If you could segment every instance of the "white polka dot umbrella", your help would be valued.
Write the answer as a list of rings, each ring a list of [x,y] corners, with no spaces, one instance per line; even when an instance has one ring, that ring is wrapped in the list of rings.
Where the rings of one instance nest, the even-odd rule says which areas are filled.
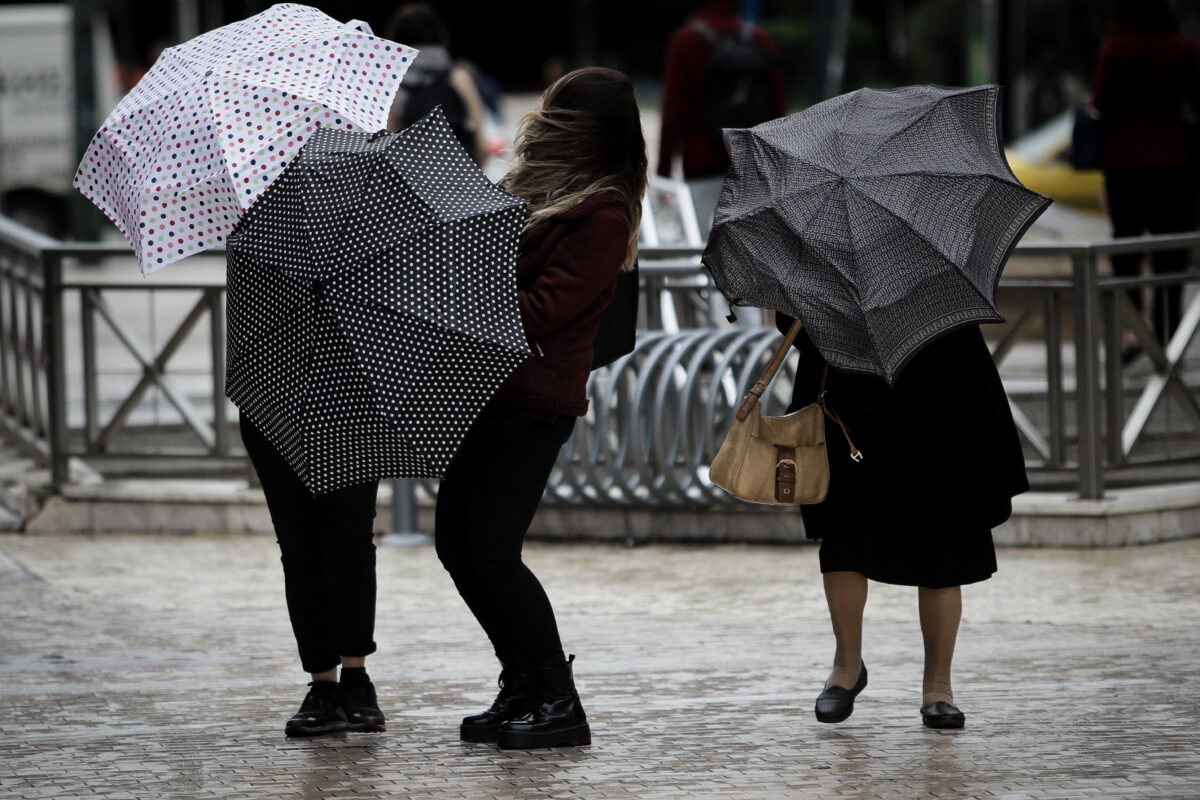
[[[164,50],[151,68],[107,118],[84,154],[73,184],[115,223],[132,245],[144,275],[193,254],[222,244],[227,234],[320,125],[374,131],[385,127],[392,99],[417,50],[373,36],[363,22],[342,23],[307,5],[285,3]]]
[[[516,256],[526,205],[491,182],[459,144],[440,107],[402,132],[372,134],[321,127],[227,239],[228,334],[227,395],[279,449],[314,494],[370,480],[399,477],[440,478],[475,418],[508,375],[530,355],[517,303]]]

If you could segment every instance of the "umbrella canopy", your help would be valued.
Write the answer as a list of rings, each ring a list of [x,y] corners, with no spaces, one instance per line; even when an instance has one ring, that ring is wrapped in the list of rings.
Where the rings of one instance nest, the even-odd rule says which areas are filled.
[[[229,237],[227,255],[228,329],[227,396],[263,430],[314,494],[374,479],[402,477],[440,478],[475,418],[508,375],[530,355],[518,308],[516,274],[517,245],[527,210],[523,201],[501,190],[471,161],[439,108],[400,133],[367,134],[321,127]]]
[[[905,363],[932,339],[964,325],[1004,320],[995,308],[995,290],[1010,251],[1051,200],[1024,188],[1008,168],[1000,142],[997,85],[962,88],[917,86],[885,91],[863,89],[819,103],[801,112],[747,129],[724,130],[732,161],[716,208],[713,230],[701,259],[730,303],[780,311],[803,321],[814,344],[834,367],[880,375],[892,384]]]
[[[417,50],[370,35],[370,27],[356,21],[344,24],[309,6],[285,3],[164,50],[147,73],[108,116],[85,152],[74,179],[74,186],[102,210],[130,241],[144,275],[200,251],[220,245],[243,213],[267,188],[319,125],[373,131],[385,128],[392,99]]]

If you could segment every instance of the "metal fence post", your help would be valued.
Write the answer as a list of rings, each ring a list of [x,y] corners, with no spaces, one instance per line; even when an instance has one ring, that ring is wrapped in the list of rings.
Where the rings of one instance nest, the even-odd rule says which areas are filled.
[[[416,497],[416,483],[414,479],[392,479],[391,484],[391,494],[392,530],[381,538],[381,544],[395,546],[408,546],[428,543],[431,538],[418,529],[418,509]]]
[[[213,289],[206,292],[209,307],[210,325],[210,349],[212,364],[213,386],[213,423],[214,439],[213,452],[219,455],[227,455],[230,451],[227,427],[225,387],[226,329],[223,301],[223,289]]]
[[[1099,319],[1100,309],[1096,254],[1090,249],[1085,253],[1074,256],[1072,260],[1073,274],[1074,334],[1075,342],[1077,426],[1078,432],[1079,492],[1081,499],[1100,499],[1104,492],[1104,482],[1100,426],[1100,412]]]
[[[62,255],[52,252],[43,252],[43,276],[44,294],[43,325],[44,353],[49,410],[48,421],[48,435],[50,450],[51,483],[57,488],[65,485],[69,479],[67,440],[65,329],[63,307]]]

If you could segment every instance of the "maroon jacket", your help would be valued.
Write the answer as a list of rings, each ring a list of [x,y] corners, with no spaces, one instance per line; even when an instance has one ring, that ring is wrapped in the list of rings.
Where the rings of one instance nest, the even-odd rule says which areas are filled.
[[[661,100],[661,126],[657,173],[664,177],[670,177],[672,160],[676,152],[682,152],[682,168],[685,177],[722,175],[729,166],[729,156],[705,132],[701,114],[707,102],[706,65],[711,45],[700,32],[686,24],[674,30],[668,42],[663,77],[663,88]],[[716,0],[702,4],[694,16],[719,33],[739,30],[743,19],[737,15],[734,0]],[[770,96],[773,118],[784,116],[787,110],[783,71],[778,63],[770,71]],[[764,29],[757,27],[754,34],[755,40],[771,53],[777,51],[773,40]]]
[[[525,232],[520,241],[517,267],[518,301],[525,332],[534,355],[513,372],[491,401],[493,406],[584,416],[589,408],[585,387],[592,367],[592,344],[598,330],[599,318],[615,293],[617,276],[626,254],[632,224],[620,193],[612,189],[599,194]]]
[[[1105,139],[1100,165],[1102,169],[1182,166],[1187,160],[1182,109],[1185,102],[1195,103],[1200,112],[1200,48],[1192,37],[1176,32],[1158,33],[1114,33],[1106,37],[1100,47],[1092,83],[1092,102],[1100,112],[1105,128]]]

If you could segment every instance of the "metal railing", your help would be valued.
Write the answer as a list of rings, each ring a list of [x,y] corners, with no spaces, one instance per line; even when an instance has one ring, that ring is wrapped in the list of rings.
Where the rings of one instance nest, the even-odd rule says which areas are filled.
[[[245,474],[244,454],[231,424],[232,407],[224,396],[224,270],[215,268],[202,278],[181,280],[160,272],[149,279],[123,280],[89,272],[86,262],[120,257],[135,277],[135,264],[125,245],[76,245],[57,242],[0,217],[0,428],[23,449],[49,465],[55,484],[68,482],[68,460],[78,456],[102,471],[136,470],[155,474]],[[1200,322],[1200,295],[1193,296],[1171,341],[1161,347],[1126,296],[1129,288],[1200,284],[1200,272],[1121,280],[1102,274],[1103,260],[1114,254],[1200,247],[1200,233],[1084,243],[1019,245],[1013,259],[1036,258],[1071,265],[1058,276],[1003,279],[999,295],[1011,321],[989,333],[1035,481],[1072,488],[1083,498],[1103,497],[1106,483],[1169,481],[1168,471],[1200,465],[1200,377],[1192,352]],[[737,308],[738,324],[726,322],[727,307],[699,268],[700,247],[647,247],[642,250],[643,326],[635,352],[590,377],[591,409],[564,448],[547,492],[547,502],[571,505],[714,506],[731,502],[707,480],[707,465],[728,428],[732,413],[774,348],[779,336],[761,311]],[[1103,354],[1118,352],[1123,329],[1137,334],[1152,368],[1139,371]],[[786,405],[795,357],[786,361],[765,405],[769,414]],[[416,482],[431,495],[437,482]]]

